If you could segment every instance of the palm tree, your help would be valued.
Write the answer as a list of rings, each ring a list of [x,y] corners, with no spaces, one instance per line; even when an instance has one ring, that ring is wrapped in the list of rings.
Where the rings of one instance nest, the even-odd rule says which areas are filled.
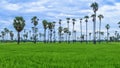
[[[80,31],[81,29],[80,33],[81,31],[81,35],[82,37],[82,18],[80,18]],[[81,37],[81,43],[82,43],[82,39],[83,40]]]
[[[6,37],[6,42],[8,40],[8,36],[9,30],[10,29],[4,28],[4,30],[7,36]]]
[[[85,16],[84,19],[85,17],[86,27],[86,44],[87,42],[87,32],[88,28],[87,30],[87,24],[89,16]]]
[[[95,1],[94,3],[92,3],[90,7],[92,8],[95,15],[95,18],[94,16],[93,21],[94,19],[93,24],[94,22],[93,27],[93,43],[96,44],[96,33],[95,35],[96,28],[96,13],[98,10],[98,5]]]
[[[69,31],[68,28],[64,28],[63,30],[64,30],[65,35],[66,34],[65,38],[66,36],[66,43],[67,41],[67,35]]]
[[[54,38],[54,44],[56,40],[56,39],[55,36],[56,38],[55,33],[56,33],[55,30],[55,26],[56,22],[54,20],[53,22],[53,26],[54,32],[53,30]]]
[[[73,24],[73,35],[72,33],[73,39],[73,43],[75,40],[74,33],[74,29],[75,21],[77,20],[73,19],[72,18]]]
[[[9,32],[11,40],[13,40],[14,35],[13,31],[11,31]]]
[[[67,26],[68,30],[69,32],[69,25],[70,21],[69,23],[70,19],[71,18],[67,18],[66,17],[67,23],[68,28]],[[68,37],[68,42],[70,42],[70,37]],[[70,36],[70,35],[69,34],[69,36]]]
[[[60,26],[58,29],[59,39],[59,43],[61,43],[61,34],[62,36],[63,27]]]
[[[53,28],[53,24],[54,23],[50,22],[49,21],[48,26],[50,33],[50,42],[52,42],[52,34]]]
[[[37,33],[35,29],[36,29],[36,27],[38,24],[39,19],[35,16],[31,19],[33,21],[30,23],[33,23],[34,27],[33,33],[34,43],[36,43],[36,33]]]
[[[1,34],[2,37],[3,42],[4,40],[5,32],[3,31],[1,31],[2,36]]]
[[[91,35],[92,33],[90,31],[89,36],[89,41],[91,41]]]
[[[61,37],[62,33],[61,35],[63,28],[61,26],[61,21],[63,20],[59,19],[59,26],[58,30],[59,38],[59,43],[61,43]]]
[[[45,20],[42,21],[42,22],[44,29],[44,43],[46,43],[46,31],[48,22]]]
[[[99,44],[101,41],[101,34],[100,36],[101,28],[101,19],[105,17],[101,14],[99,15],[98,16],[100,22],[99,25]]]
[[[21,17],[17,16],[17,18],[16,16],[13,22],[13,25],[16,30],[18,33],[18,40],[17,42],[19,45],[20,41],[20,32],[24,29],[25,23],[25,19],[24,21],[23,17]]]
[[[108,38],[109,32],[108,31],[110,27],[110,25],[108,23],[105,27],[107,30],[107,41],[108,43]]]

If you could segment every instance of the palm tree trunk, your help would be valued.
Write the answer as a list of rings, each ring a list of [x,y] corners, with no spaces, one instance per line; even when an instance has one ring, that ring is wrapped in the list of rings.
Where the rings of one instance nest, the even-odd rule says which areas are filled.
[[[17,44],[21,43],[20,42],[20,32],[18,32],[18,39]]]
[[[44,29],[44,43],[46,43],[46,29]]]
[[[95,11],[95,15],[93,27],[93,44],[96,44],[96,32],[95,34],[96,30],[96,13]]]
[[[108,28],[107,30],[107,44],[108,42]]]

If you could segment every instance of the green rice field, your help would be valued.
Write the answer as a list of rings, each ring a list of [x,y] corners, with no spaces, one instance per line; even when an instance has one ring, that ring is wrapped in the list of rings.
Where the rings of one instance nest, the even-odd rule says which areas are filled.
[[[78,42],[79,43],[69,43],[71,44],[64,43],[58,44],[60,43],[46,43],[48,44],[40,43],[34,44],[30,42],[28,43],[20,43],[20,45],[18,45],[15,43],[0,43],[0,68],[120,68],[120,44],[119,42],[105,43],[98,44],[98,43],[95,45],[91,43],[87,44],[86,43],[82,43],[82,44]]]

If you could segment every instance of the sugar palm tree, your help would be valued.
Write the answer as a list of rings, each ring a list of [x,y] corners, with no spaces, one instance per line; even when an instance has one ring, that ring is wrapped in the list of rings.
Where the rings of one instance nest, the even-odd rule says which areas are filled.
[[[67,23],[68,28],[67,26],[69,32],[70,29],[69,28],[70,18],[66,18],[67,22]],[[68,42],[70,42],[70,37],[68,37]],[[69,33],[68,36],[70,36]]]
[[[66,40],[65,40],[67,43],[67,35],[69,31],[68,28],[64,28],[63,30],[64,30],[65,35],[66,34],[65,38],[66,36]]]
[[[61,43],[61,37],[62,33],[61,35],[63,28],[62,29],[61,24],[62,20],[60,19],[59,19],[59,26],[58,30],[59,38],[59,43]]]
[[[56,22],[54,21],[53,21],[53,26],[54,32],[53,30],[54,38],[54,44],[56,41],[56,37],[55,39],[56,35],[55,37],[56,30],[55,32],[55,26]]]
[[[1,34],[2,38],[2,41],[4,41],[5,33],[6,32],[2,31],[1,32],[2,36]]]
[[[50,22],[49,21],[48,26],[50,33],[50,42],[52,42],[52,34],[53,28],[53,24],[54,23]]]
[[[14,36],[14,35],[13,31],[9,31],[10,37],[12,41]]]
[[[99,44],[101,41],[101,33],[100,35],[101,29],[101,19],[103,19],[105,17],[101,14],[99,15],[98,16],[100,22],[99,23]]]
[[[108,23],[105,27],[107,30],[107,43],[108,41],[109,30],[108,32],[109,28],[110,30],[110,25]]]
[[[46,31],[48,23],[46,20],[43,20],[42,22],[44,29],[44,43],[46,43]]]
[[[82,18],[80,18],[80,29],[81,35],[82,37]],[[81,37],[81,43],[82,43],[82,39],[83,40]]]
[[[18,39],[17,43],[19,44],[20,42],[20,32],[24,29],[25,23],[25,19],[24,21],[23,17],[21,17],[17,16],[17,18],[16,16],[13,22],[13,25],[17,32],[18,32],[18,37],[17,35]]]
[[[9,30],[10,29],[4,28],[4,30],[6,34],[6,42],[8,40],[8,36]]]
[[[88,28],[87,30],[87,24],[89,17],[90,16],[85,16],[84,19],[85,17],[86,27],[86,44],[87,42],[87,32]]]
[[[58,29],[59,39],[59,43],[61,43],[61,34],[62,36],[63,27],[60,26]]]
[[[32,22],[30,23],[33,23],[34,27],[33,33],[34,43],[36,43],[36,33],[37,33],[35,29],[38,27],[36,27],[38,24],[39,18],[38,20],[37,16],[34,16],[31,20]]]
[[[95,35],[96,29],[96,13],[98,10],[98,5],[95,1],[94,3],[92,3],[90,7],[92,8],[95,15],[94,19],[92,20],[94,20],[93,23],[94,23],[93,26],[93,43],[96,44],[96,33]]]
[[[73,39],[73,43],[75,41],[74,30],[75,21],[77,20],[73,19],[72,18],[73,24],[73,33],[72,35]]]

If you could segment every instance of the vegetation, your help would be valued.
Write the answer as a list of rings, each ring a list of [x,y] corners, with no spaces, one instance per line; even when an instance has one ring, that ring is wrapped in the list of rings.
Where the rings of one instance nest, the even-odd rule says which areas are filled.
[[[90,43],[86,45],[86,43],[81,43],[83,44],[77,43],[69,43],[71,44],[64,43],[58,44],[60,43],[52,43],[48,44],[40,43],[32,44],[34,43],[24,43],[18,44],[21,46],[17,46],[16,43],[1,43],[0,46],[0,68],[103,68],[119,68],[120,66],[120,53],[119,55],[120,49],[120,43],[114,42],[116,43],[109,43],[107,44],[102,42],[101,44],[96,44],[96,46],[91,43]]]

